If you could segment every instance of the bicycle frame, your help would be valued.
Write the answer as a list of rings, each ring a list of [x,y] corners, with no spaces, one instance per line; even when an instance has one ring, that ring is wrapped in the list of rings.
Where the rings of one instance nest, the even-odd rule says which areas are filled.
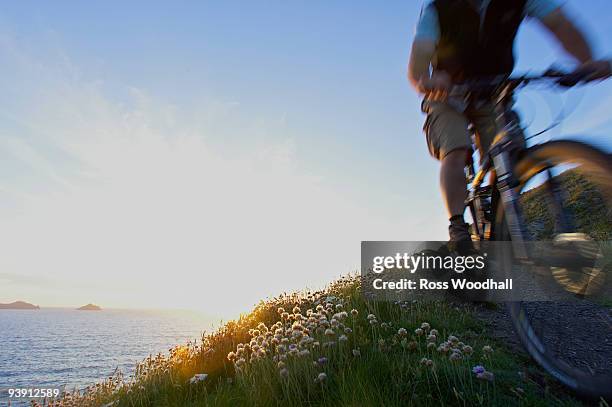
[[[507,225],[510,232],[512,243],[516,258],[523,260],[528,260],[529,256],[525,242],[529,240],[522,213],[518,200],[520,195],[516,187],[520,185],[513,172],[515,149],[514,142],[517,137],[522,137],[522,131],[518,121],[518,117],[509,104],[503,103],[508,95],[502,93],[495,109],[497,125],[501,130],[497,135],[478,172],[474,173],[472,165],[468,166],[468,196],[466,204],[470,209],[474,224],[476,234],[480,240],[490,240],[495,212],[493,197],[494,189],[499,192],[499,197],[503,205]],[[486,176],[493,169],[496,173],[491,185],[483,186]]]

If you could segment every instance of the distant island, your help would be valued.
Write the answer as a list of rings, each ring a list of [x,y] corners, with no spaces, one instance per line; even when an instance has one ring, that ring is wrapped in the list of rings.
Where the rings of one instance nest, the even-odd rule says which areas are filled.
[[[36,310],[40,309],[40,307],[23,301],[16,301],[8,304],[4,304],[0,303],[0,309],[9,309],[30,310]]]
[[[78,308],[77,310],[90,311],[100,311],[103,309],[99,306],[94,304],[89,303],[91,304],[88,304]]]

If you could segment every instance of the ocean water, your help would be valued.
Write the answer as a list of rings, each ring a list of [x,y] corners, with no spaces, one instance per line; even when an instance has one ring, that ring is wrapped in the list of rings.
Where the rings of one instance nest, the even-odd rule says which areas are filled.
[[[200,338],[203,331],[210,331],[216,325],[213,320],[200,314],[186,311],[143,311],[121,310],[83,311],[65,309],[43,309],[39,310],[0,310],[0,395],[0,406],[6,399],[6,388],[36,387],[53,388],[64,386],[81,388],[109,376],[119,367],[126,375],[132,373],[136,363],[153,354],[168,352],[170,347]]]

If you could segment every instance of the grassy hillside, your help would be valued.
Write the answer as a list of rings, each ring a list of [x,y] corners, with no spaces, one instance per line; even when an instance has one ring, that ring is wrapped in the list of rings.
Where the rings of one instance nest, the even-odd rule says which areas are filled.
[[[248,315],[227,324],[213,334],[203,337],[202,342],[174,348],[167,354],[148,358],[139,365],[134,377],[126,378],[119,374],[90,388],[83,394],[70,394],[52,405],[71,406],[244,406],[250,405],[395,406],[463,405],[498,406],[528,405],[533,406],[576,405],[571,399],[554,397],[552,390],[540,380],[539,386],[529,379],[536,370],[530,363],[491,340],[484,325],[463,308],[457,308],[445,303],[394,303],[366,302],[360,292],[359,278],[343,278],[321,292],[285,295],[261,303]]]
[[[606,197],[599,186],[587,180],[580,174],[574,170],[569,170],[558,176],[557,180],[564,190],[563,205],[570,215],[575,223],[576,231],[588,234],[596,240],[605,241],[610,239],[612,235],[612,215],[610,211],[609,201],[610,197]],[[530,231],[536,240],[550,240],[554,235],[555,222],[551,214],[550,203],[547,197],[548,193],[542,185],[523,194],[521,202]]]

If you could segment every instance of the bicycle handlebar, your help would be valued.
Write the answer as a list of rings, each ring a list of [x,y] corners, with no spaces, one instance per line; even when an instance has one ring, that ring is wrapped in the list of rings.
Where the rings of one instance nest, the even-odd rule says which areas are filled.
[[[548,81],[565,88],[570,88],[586,81],[595,72],[591,70],[585,70],[568,73],[552,69],[549,69],[543,73],[536,75],[527,74],[513,77],[500,76],[468,80],[458,84],[454,85],[450,93],[451,96],[466,96],[470,94],[491,95],[499,94],[503,91],[510,92],[522,86],[535,82]]]

